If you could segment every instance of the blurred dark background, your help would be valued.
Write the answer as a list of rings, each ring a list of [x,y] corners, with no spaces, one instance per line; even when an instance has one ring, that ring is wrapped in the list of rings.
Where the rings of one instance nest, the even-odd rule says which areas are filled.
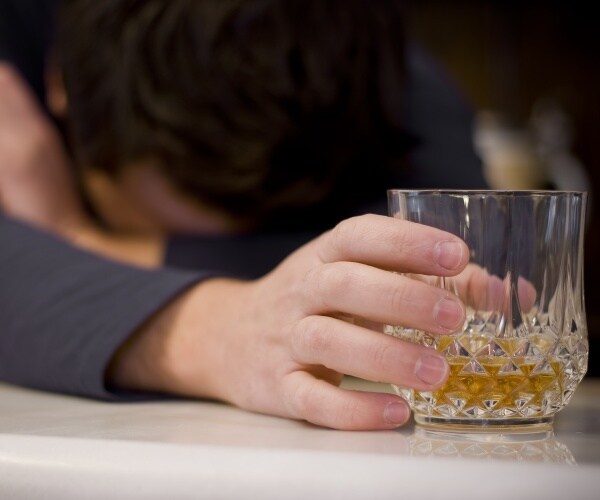
[[[461,88],[477,113],[476,138],[486,165],[486,176],[492,187],[512,189],[531,188],[584,189],[590,193],[585,249],[585,292],[591,347],[589,376],[600,376],[600,267],[600,182],[600,36],[593,2],[547,2],[499,0],[495,1],[420,0],[409,3],[409,32],[435,56]]]

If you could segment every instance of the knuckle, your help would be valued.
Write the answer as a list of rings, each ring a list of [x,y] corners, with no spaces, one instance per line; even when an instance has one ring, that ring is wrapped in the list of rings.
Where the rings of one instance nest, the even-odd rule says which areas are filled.
[[[312,387],[304,384],[298,384],[284,399],[284,405],[287,412],[294,418],[306,419],[314,412],[314,404],[312,395],[313,391]]]
[[[307,383],[297,383],[284,395],[284,404],[286,413],[293,418],[300,419],[319,425],[323,425],[343,430],[353,430],[365,428],[365,422],[370,419],[369,410],[358,397],[342,392],[330,393],[326,398],[317,384]]]
[[[309,271],[305,277],[305,281],[309,284],[305,288],[305,292],[309,295],[308,299],[319,307],[325,310],[335,310],[334,304],[335,300],[346,295],[348,290],[354,289],[355,276],[352,271],[352,264],[344,262],[336,262],[322,265]]]
[[[412,301],[411,296],[412,294],[410,288],[404,284],[397,284],[394,288],[389,296],[389,303],[390,310],[395,311],[400,311],[406,308],[408,304]]]
[[[373,352],[373,366],[379,371],[383,373],[390,370],[389,369],[393,367],[393,357],[395,351],[395,347],[392,343],[388,342],[383,342],[376,347]]]
[[[399,249],[402,253],[407,254],[415,253],[416,252],[423,253],[424,249],[424,245],[421,238],[420,239],[416,233],[416,228],[414,224],[406,221],[400,221],[399,230],[395,232],[391,237],[392,244],[394,248]]]
[[[364,417],[359,404],[355,403],[347,403],[338,409],[337,422],[341,422],[338,426],[340,430],[355,430],[364,427]]]
[[[402,223],[397,231],[390,237],[391,245],[397,252],[399,260],[406,266],[411,267],[418,265],[418,267],[426,266],[428,268],[435,267],[434,248],[438,240],[429,234],[429,230],[424,231],[422,227],[417,224],[406,221],[398,221]]]
[[[302,384],[290,396],[287,410],[296,418],[302,419],[320,425],[334,426],[342,430],[348,430],[356,428],[361,419],[360,408],[355,402],[347,399],[337,399],[333,402],[325,401],[318,395],[315,386]]]
[[[305,304],[309,307],[315,304],[320,307],[320,298],[323,293],[324,284],[323,283],[323,278],[321,270],[321,266],[309,269],[305,274],[302,280],[296,287],[295,295],[301,298],[301,303]]]
[[[352,266],[350,263],[340,262],[322,266],[321,273],[321,282],[322,290],[330,294],[338,294],[342,293],[353,285],[354,279],[354,275],[352,272]]]
[[[363,216],[356,216],[344,220],[338,223],[329,234],[328,243],[334,255],[338,255],[346,253],[347,248],[351,247],[362,232],[361,228]]]
[[[369,412],[360,398],[354,397],[350,394],[342,394],[331,404],[328,412],[333,422],[335,422],[335,427],[341,430],[357,430],[365,427],[365,422],[369,420]]]
[[[316,316],[308,316],[303,318],[294,325],[291,337],[291,343],[292,355],[296,358],[303,360],[313,360],[331,347],[330,336],[328,332],[327,322],[320,317]]]
[[[345,400],[337,402],[329,408],[329,412],[331,421],[336,423],[335,426],[341,430],[353,430],[356,426],[355,420],[358,420],[357,413],[357,405]]]

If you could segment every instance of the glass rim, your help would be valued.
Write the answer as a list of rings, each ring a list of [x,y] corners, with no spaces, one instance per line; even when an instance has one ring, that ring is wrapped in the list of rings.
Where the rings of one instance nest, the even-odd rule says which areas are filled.
[[[530,190],[524,189],[507,190],[505,189],[387,189],[387,194],[422,195],[446,195],[469,196],[564,196],[568,195],[573,196],[584,196],[588,194],[588,191],[537,189]]]

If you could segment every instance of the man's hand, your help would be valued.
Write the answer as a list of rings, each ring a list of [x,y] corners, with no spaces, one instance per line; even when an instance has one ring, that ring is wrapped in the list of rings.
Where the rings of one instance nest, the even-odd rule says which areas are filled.
[[[117,235],[101,229],[85,213],[71,173],[70,164],[61,139],[48,117],[43,113],[27,85],[15,70],[7,64],[0,63],[0,210],[12,217],[62,237],[75,245],[113,259],[144,266],[154,267],[161,263],[163,242],[160,238]]]
[[[59,136],[51,123],[43,113],[26,84],[14,69],[5,64],[0,64],[0,205],[5,213],[41,228],[62,234],[85,223],[85,218],[75,185],[69,170],[69,164]]]
[[[195,397],[207,397],[226,401],[250,410],[304,420],[325,426],[343,429],[388,429],[403,424],[409,418],[409,408],[404,400],[392,394],[347,391],[338,387],[342,374],[426,390],[441,387],[448,375],[448,365],[442,356],[431,349],[384,335],[379,328],[366,328],[366,324],[400,324],[443,335],[457,330],[464,322],[465,312],[462,302],[450,292],[390,271],[446,276],[458,275],[465,267],[470,256],[466,245],[455,236],[432,228],[387,217],[370,215],[346,220],[334,229],[299,249],[268,275],[252,283],[218,279],[201,283],[151,320],[117,354],[108,373],[109,383],[133,389],[161,391]]]

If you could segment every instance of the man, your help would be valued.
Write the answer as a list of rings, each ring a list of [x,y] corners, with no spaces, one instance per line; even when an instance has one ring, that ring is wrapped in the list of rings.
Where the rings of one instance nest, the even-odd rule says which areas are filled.
[[[1,307],[6,325],[1,335],[0,374],[3,379],[40,388],[113,399],[155,392],[225,400],[241,407],[344,429],[391,428],[407,421],[407,404],[393,395],[349,392],[337,387],[343,373],[431,390],[444,382],[448,369],[441,355],[380,334],[380,323],[404,324],[444,335],[462,324],[465,308],[456,296],[388,271],[457,275],[468,262],[468,248],[452,235],[376,215],[352,216],[384,209],[386,187],[477,187],[483,182],[470,140],[470,115],[419,53],[411,52],[405,62],[400,8],[394,0],[182,0],[120,1],[66,0],[61,14],[55,54],[62,73],[50,72],[49,108],[66,119],[78,183],[71,175],[59,138],[14,69],[0,67],[0,200],[6,216],[0,222]]]

